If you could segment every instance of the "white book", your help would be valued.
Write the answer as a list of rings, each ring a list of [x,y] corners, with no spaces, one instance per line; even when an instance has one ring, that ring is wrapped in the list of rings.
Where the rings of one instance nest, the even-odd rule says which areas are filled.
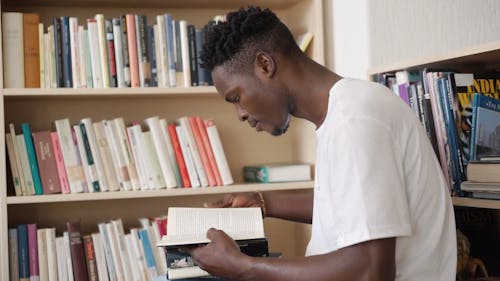
[[[91,51],[90,49],[89,34],[88,30],[83,29],[82,34],[83,32],[81,40],[82,41],[84,45],[84,54],[85,68],[86,74],[85,72],[86,86],[88,88],[94,88],[93,83],[92,64]]]
[[[95,136],[102,162],[102,166],[105,174],[108,187],[109,191],[116,191],[120,189],[120,188],[113,161],[111,149],[108,143],[104,126],[103,122],[94,122],[93,125]]]
[[[169,154],[168,149],[165,138],[163,137],[159,119],[158,116],[156,116],[145,119],[145,122],[149,128],[152,138],[153,142],[158,158],[163,177],[165,181],[167,188],[173,188],[177,186],[177,182],[172,165]]]
[[[118,244],[116,232],[114,227],[111,222],[107,222],[109,223],[106,223],[106,229],[112,256],[114,264],[115,273],[117,278],[117,281],[126,281],[121,260],[121,255]]]
[[[168,130],[168,125],[166,119],[162,118],[161,120],[160,118],[160,126],[163,138],[165,141],[171,166],[173,168],[177,183],[177,187],[182,187],[183,185],[179,169],[174,150],[169,131]]]
[[[119,140],[115,124],[112,120],[103,120],[102,122],[104,126],[107,140],[110,148],[113,161],[117,177],[120,184],[121,189],[127,191],[132,189],[129,172],[128,172],[124,157],[122,153],[118,142]]]
[[[157,269],[159,274],[164,276],[167,272],[167,262],[165,253],[165,249],[161,247],[153,247],[153,251],[157,250],[157,254],[159,259],[159,263],[157,263]],[[152,237],[151,235],[152,244],[155,245],[161,241],[161,236],[158,225],[155,221],[151,223],[151,227]]]
[[[54,121],[59,139],[64,162],[65,166],[70,187],[71,193],[79,193],[83,192],[83,187],[82,178],[84,178],[82,168],[78,163],[78,157],[72,135],[69,119],[65,118]]]
[[[9,228],[8,231],[8,236],[9,258],[9,281],[17,281],[19,280],[19,276],[18,247],[18,240],[17,229],[15,228]]]
[[[153,24],[153,32],[155,40],[154,48],[155,48],[156,65],[157,77],[158,82],[157,83],[158,87],[165,87],[166,83],[165,85],[164,79],[165,79],[163,71],[163,66],[160,60],[161,53],[161,49],[165,44],[165,42],[158,42],[159,39],[161,35],[160,32],[159,24],[155,24],[154,26]]]
[[[39,275],[40,281],[49,281],[48,264],[47,241],[46,234],[46,230],[42,228],[43,229],[37,229],[37,237],[38,255]]]
[[[58,274],[59,280],[68,280],[68,275],[66,263],[66,259],[68,258],[67,256],[66,258],[64,245],[65,241],[63,236],[59,237],[56,237],[56,254],[57,260]]]
[[[157,22],[158,36],[154,38],[158,38],[154,42],[158,42],[158,50],[159,56],[157,56],[157,64],[159,87],[169,87],[170,85],[168,73],[169,73],[168,59],[165,23],[165,19],[163,15],[157,15]],[[161,85],[160,83],[161,80]]]
[[[94,18],[95,18],[97,22],[98,40],[98,44],[100,57],[100,61],[102,80],[102,84],[104,88],[109,88],[110,86],[109,67],[107,50],[107,46],[104,14],[96,14]]]
[[[197,147],[189,120],[187,116],[182,117],[178,118],[178,122],[181,127],[183,127],[185,132],[187,143],[192,155],[197,174],[199,178],[201,187],[205,187],[208,186],[208,181],[201,158],[200,154]]]
[[[99,35],[97,23],[96,19],[87,19],[87,24],[89,43],[91,62],[91,68],[92,76],[93,88],[103,88],[103,77],[102,79],[103,74],[101,68],[101,60],[99,46]]]
[[[15,127],[13,123],[9,123],[9,127],[10,135],[13,146],[13,152],[15,163],[16,168],[18,172],[19,179],[19,183],[21,190],[21,194],[24,195],[28,195],[24,178],[23,170],[22,166],[20,153],[18,148]]]
[[[139,146],[141,153],[144,157],[146,165],[146,169],[148,173],[148,185],[150,189],[162,189],[166,187],[165,181],[163,177],[156,151],[152,139],[151,132],[147,131],[141,133],[140,142]]]
[[[101,241],[103,246],[104,252],[104,258],[105,256],[107,270],[109,274],[109,280],[111,281],[115,281],[117,280],[117,276],[115,266],[115,261],[114,261],[112,252],[111,247],[111,241],[110,241],[107,229],[106,223],[99,223],[98,226],[99,232],[101,237]]]
[[[16,140],[17,148],[19,152],[23,174],[24,182],[26,186],[26,194],[24,195],[34,195],[35,193],[34,185],[28,157],[27,152],[24,135],[22,134],[18,134],[20,135],[16,135]]]
[[[124,240],[127,250],[128,258],[131,266],[130,267],[132,275],[131,276],[133,281],[142,281],[141,274],[140,276],[139,266],[136,259],[132,243],[133,243],[132,239],[133,239],[131,234],[129,233],[124,236]]]
[[[40,54],[43,55],[44,59],[44,78],[43,76],[44,82],[44,87],[47,88],[51,88],[52,86],[52,82],[51,78],[53,74],[50,72],[52,71],[51,66],[51,54],[50,35],[49,35],[51,25],[50,27],[49,25],[47,33],[43,34],[44,53]]]
[[[216,162],[218,168],[222,179],[223,185],[228,185],[234,183],[234,182],[224,150],[218,133],[217,128],[213,119],[205,120],[206,128],[207,132],[214,155]]]
[[[176,130],[179,141],[179,142],[188,174],[191,183],[191,187],[200,187],[200,183],[196,170],[191,153],[192,153],[188,145],[186,133],[184,127],[183,127],[179,125],[177,127],[176,125]]]
[[[129,141],[127,137],[126,129],[124,119],[120,117],[113,120],[116,129],[118,145],[124,160],[125,165],[127,169],[131,184],[133,190],[140,190],[140,185],[138,175],[135,162],[133,158]]]
[[[73,88],[81,88],[80,77],[80,60],[79,47],[78,24],[78,19],[75,17],[69,17],[70,44],[71,71]]]
[[[117,242],[118,248],[124,276],[126,281],[132,281],[132,273],[131,268],[132,264],[130,263],[129,256],[125,240],[125,235],[124,230],[123,223],[121,219],[116,219],[111,221],[111,223],[114,229],[115,238]]]
[[[123,59],[122,36],[122,30],[120,22],[121,22],[120,18],[112,18],[113,29],[114,45],[115,58],[117,77],[117,87],[120,88],[125,87],[125,83]]]
[[[181,45],[182,65],[183,75],[184,87],[190,87],[191,85],[191,75],[190,64],[189,47],[187,29],[187,23],[184,19],[179,21],[180,37]]]
[[[14,147],[14,145],[12,137],[10,133],[6,133],[6,143],[9,161],[10,166],[14,185],[15,191],[16,196],[22,196],[21,183],[20,176],[17,166],[17,161],[16,154],[15,150],[18,149]]]
[[[71,254],[70,243],[69,233],[66,231],[63,232],[64,246],[64,250],[66,258],[66,264],[68,281],[72,281],[74,280],[74,276],[73,271]]]
[[[54,39],[53,41],[54,35],[54,25],[49,25],[48,30],[46,38],[48,46],[48,56],[49,56],[48,60],[50,88],[57,88],[56,65],[55,52]]]
[[[108,271],[106,265],[106,261],[100,233],[94,233],[90,236],[92,236],[92,241],[94,246],[94,250],[97,268],[98,277],[99,281],[109,281],[108,275]]]
[[[139,218],[139,220],[141,227],[147,231],[147,236],[148,234],[149,241],[151,244],[152,253],[153,255],[156,267],[155,270],[154,270],[150,272],[150,276],[155,277],[158,273],[159,275],[159,265],[162,261],[159,255],[159,253],[155,248],[154,246],[156,245],[155,240],[150,221],[148,218]]]
[[[139,138],[142,131],[140,125],[135,125],[127,127],[127,133],[131,148],[132,154],[138,175],[140,188],[141,190],[145,190],[149,188],[148,185],[148,180],[147,171],[145,170],[145,166],[143,158],[141,156],[139,148]]]
[[[39,22],[38,27],[38,32],[39,52],[40,73],[40,88],[46,88],[46,82],[45,78],[46,74],[45,73],[46,69],[45,64],[45,54],[44,31],[44,24]]]
[[[150,280],[149,276],[149,272],[147,266],[145,258],[144,250],[142,246],[142,244],[139,238],[138,228],[133,228],[131,229],[130,230],[130,239],[133,250],[134,256],[135,254],[136,264],[138,265],[139,273],[140,271],[141,280],[145,281],[149,281]]]
[[[2,29],[3,51],[3,84],[4,88],[24,88],[25,84],[24,83],[25,78],[24,73],[24,49],[23,26],[23,14],[18,12],[2,12]]]
[[[48,270],[49,280],[58,280],[57,256],[56,249],[56,237],[55,228],[46,228],[45,231],[46,231],[47,253],[47,258]]]
[[[95,191],[93,187],[94,180],[92,177],[91,173],[91,169],[89,165],[88,158],[85,151],[84,143],[81,131],[79,125],[73,125],[73,130],[75,134],[77,142],[79,155],[81,160],[81,164],[83,168],[84,174],[86,181],[88,184],[88,191],[93,193]]]
[[[86,54],[89,50],[87,49],[86,42],[88,34],[87,33],[82,25],[78,25],[77,30],[79,63],[80,68],[79,69],[80,76],[78,77],[80,84],[80,88],[88,88],[87,81],[87,75],[88,75],[87,71],[92,71],[89,69],[87,70],[87,61],[86,63],[87,54]]]
[[[105,171],[103,166],[104,166],[95,134],[94,129],[91,118],[84,118],[80,120],[80,124],[84,125],[94,164],[97,175],[98,180],[100,189],[100,191],[108,191],[109,189]]]

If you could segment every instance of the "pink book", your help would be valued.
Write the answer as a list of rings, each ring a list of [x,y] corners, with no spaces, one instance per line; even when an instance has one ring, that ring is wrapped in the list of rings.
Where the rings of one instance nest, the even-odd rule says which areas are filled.
[[[40,173],[41,183],[42,181],[43,194],[48,194],[61,193],[61,189],[57,166],[55,155],[51,138],[51,131],[44,131],[40,132],[32,132],[33,141],[37,158],[37,161]]]
[[[140,87],[139,73],[138,62],[138,52],[136,42],[136,34],[135,15],[131,14],[127,14],[126,17],[127,37],[129,57],[130,70],[131,82],[131,87]]]
[[[33,280],[38,278],[39,276],[38,252],[37,231],[37,224],[28,224],[27,227],[28,241],[28,245],[29,267],[29,271],[30,279]]]
[[[191,115],[188,119],[192,130],[196,145],[198,149],[200,156],[205,172],[207,176],[209,186],[215,186],[217,185],[213,170],[210,164],[206,150],[201,135],[200,129],[196,120],[196,117],[192,116]]]
[[[203,143],[205,150],[206,153],[216,181],[216,185],[218,186],[222,186],[223,185],[222,178],[218,169],[214,154],[212,148],[206,129],[206,125],[201,117],[195,117]]]
[[[59,138],[57,132],[51,132],[50,136],[51,136],[52,143],[58,172],[61,189],[62,193],[67,194],[71,193],[65,167],[64,160],[62,155],[61,146],[59,140]]]

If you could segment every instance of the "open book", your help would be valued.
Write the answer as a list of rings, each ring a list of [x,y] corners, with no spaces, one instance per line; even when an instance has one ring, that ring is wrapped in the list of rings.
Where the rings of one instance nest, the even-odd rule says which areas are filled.
[[[260,208],[184,208],[174,207],[168,209],[168,228],[167,235],[163,236],[157,246],[162,247],[166,247],[167,263],[167,273],[169,280],[198,277],[209,276],[207,272],[199,268],[189,255],[178,251],[179,246],[187,245],[202,244],[210,242],[206,235],[208,230],[212,227],[224,231],[237,242],[242,252],[248,255],[255,256],[268,256],[268,245],[264,233],[262,214]]]

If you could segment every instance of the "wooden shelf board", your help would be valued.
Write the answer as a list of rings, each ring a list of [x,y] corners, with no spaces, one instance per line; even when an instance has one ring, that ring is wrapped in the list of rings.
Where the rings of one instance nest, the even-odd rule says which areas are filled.
[[[27,204],[50,203],[58,202],[81,201],[107,200],[124,199],[139,198],[162,197],[192,196],[241,192],[254,191],[258,190],[263,191],[293,190],[314,188],[314,181],[306,181],[304,182],[298,182],[276,183],[263,184],[259,183],[253,184],[238,184],[226,186],[195,188],[183,188],[156,190],[132,191],[103,192],[93,193],[67,194],[42,195],[32,196],[11,196],[7,197],[7,205],[20,204]]]
[[[39,98],[43,99],[58,98],[56,99],[65,98],[115,98],[119,97],[123,98],[130,97],[134,98],[141,97],[180,96],[178,97],[198,95],[211,96],[219,96],[214,86],[200,86],[198,87],[185,87],[163,88],[154,87],[142,88],[94,88],[84,89],[62,88],[18,88],[2,89],[3,96],[8,100],[27,99]]]
[[[465,71],[468,69],[482,68],[483,70],[487,64],[489,68],[494,69],[500,67],[500,41],[495,41],[475,46],[469,47],[444,53],[437,55],[420,58],[411,59],[409,60],[387,65],[372,67],[368,69],[368,75],[373,75],[392,71],[418,69],[426,67],[437,68],[450,68]]]
[[[452,197],[452,201],[454,206],[471,207],[479,208],[496,209],[500,209],[500,200],[479,199],[475,198],[459,197]]]

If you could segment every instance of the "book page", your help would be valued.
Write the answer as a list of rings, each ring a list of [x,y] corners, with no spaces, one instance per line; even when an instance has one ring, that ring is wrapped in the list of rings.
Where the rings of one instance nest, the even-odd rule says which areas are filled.
[[[180,245],[202,243],[208,243],[209,239],[206,236],[207,230],[213,227],[224,231],[235,240],[248,239],[264,238],[263,222],[260,208],[169,208],[168,213],[168,218],[167,235],[163,237],[158,246],[163,246]]]

